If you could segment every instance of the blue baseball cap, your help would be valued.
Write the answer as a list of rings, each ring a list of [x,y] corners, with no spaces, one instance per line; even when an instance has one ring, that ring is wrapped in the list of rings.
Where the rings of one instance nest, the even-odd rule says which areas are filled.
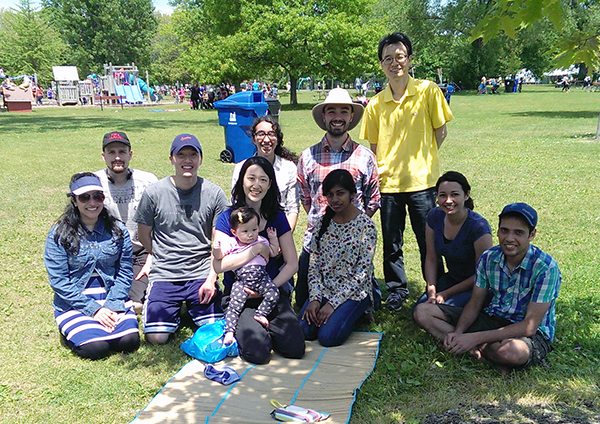
[[[537,213],[532,207],[525,203],[513,203],[504,207],[504,208],[499,216],[500,220],[506,213],[513,212],[518,213],[524,217],[531,227],[535,228],[537,221]]]
[[[170,153],[171,155],[179,153],[179,151],[185,147],[193,147],[202,156],[202,149],[200,143],[197,138],[193,135],[189,134],[181,134],[176,136],[172,143]]]
[[[94,191],[99,191],[103,192],[104,190],[102,186],[99,178],[95,175],[89,175],[78,179],[70,185],[71,195],[77,196],[87,192]]]

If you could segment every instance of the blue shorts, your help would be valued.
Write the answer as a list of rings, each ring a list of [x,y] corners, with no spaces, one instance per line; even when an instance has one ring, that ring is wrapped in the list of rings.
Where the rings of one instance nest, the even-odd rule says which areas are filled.
[[[223,311],[221,305],[221,292],[218,288],[214,297],[209,304],[200,304],[199,297],[199,290],[206,279],[196,279],[185,281],[172,282],[166,281],[153,281],[148,286],[142,315],[144,333],[173,333],[178,329],[180,322],[180,313],[183,302],[186,302],[187,310],[196,325],[200,326],[223,318]]]

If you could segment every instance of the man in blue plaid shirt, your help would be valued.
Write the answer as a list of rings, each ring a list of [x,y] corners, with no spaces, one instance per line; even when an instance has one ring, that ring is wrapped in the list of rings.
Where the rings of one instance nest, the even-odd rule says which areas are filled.
[[[488,360],[504,372],[527,367],[541,362],[552,349],[551,343],[554,338],[556,318],[555,309],[561,282],[561,276],[557,263],[547,254],[530,244],[536,235],[537,213],[532,207],[524,203],[514,203],[506,206],[499,216],[498,238],[500,244],[483,253],[477,265],[476,278],[471,299],[463,309],[442,304],[424,303],[417,306],[414,316],[418,325],[443,342],[445,349],[456,354],[469,353],[481,360]],[[486,307],[486,302],[491,296],[491,300]]]

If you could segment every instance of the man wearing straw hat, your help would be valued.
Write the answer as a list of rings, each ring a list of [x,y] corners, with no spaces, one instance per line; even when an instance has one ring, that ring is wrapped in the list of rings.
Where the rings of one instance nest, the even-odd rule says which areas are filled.
[[[309,258],[309,249],[313,227],[318,218],[323,215],[327,206],[326,198],[322,192],[322,182],[329,172],[336,169],[347,169],[355,179],[357,194],[353,201],[354,205],[371,217],[376,212],[380,205],[379,178],[375,156],[369,149],[353,141],[348,132],[357,126],[361,119],[364,109],[362,105],[353,102],[347,90],[340,88],[336,88],[331,90],[324,102],[315,106],[312,111],[313,117],[318,126],[327,132],[319,143],[304,150],[300,157],[298,165],[298,179],[301,202],[308,215],[308,227],[304,238],[302,251],[299,262],[298,280],[296,287],[296,305],[301,308],[308,297],[307,277]]]

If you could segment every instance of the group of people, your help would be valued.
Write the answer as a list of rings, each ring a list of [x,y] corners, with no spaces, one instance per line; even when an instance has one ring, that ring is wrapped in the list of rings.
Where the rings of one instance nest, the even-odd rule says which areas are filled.
[[[102,156],[107,167],[95,173],[75,174],[71,182],[67,209],[47,237],[45,259],[54,296],[55,318],[66,344],[82,357],[98,359],[114,351],[133,352],[140,344],[135,311],[141,312],[146,342],[164,344],[179,327],[182,303],[197,326],[226,318],[225,343],[238,342],[241,357],[252,363],[268,363],[273,349],[286,358],[302,358],[306,340],[317,340],[325,346],[342,345],[362,318],[370,318],[382,299],[372,265],[378,236],[371,217],[380,209],[383,241],[383,271],[388,294],[386,307],[399,312],[409,295],[403,255],[403,238],[407,211],[419,246],[426,290],[411,312],[416,323],[444,343],[445,349],[457,354],[466,352],[506,369],[521,368],[541,361],[551,349],[555,323],[555,304],[560,285],[560,272],[551,257],[530,244],[534,237],[538,214],[529,205],[517,203],[506,206],[500,215],[498,234],[500,245],[493,248],[490,224],[473,210],[470,185],[464,175],[452,171],[439,176],[439,150],[447,134],[446,124],[454,117],[437,84],[409,76],[413,45],[405,34],[395,32],[381,39],[377,55],[390,84],[364,107],[353,102],[347,90],[336,88],[311,111],[316,124],[326,132],[320,142],[304,150],[299,158],[284,147],[284,137],[279,123],[270,116],[259,117],[250,130],[258,153],[235,166],[230,199],[218,186],[197,175],[202,162],[202,148],[196,136],[181,133],[172,141],[169,157],[175,173],[158,181],[155,175],[128,167],[133,154],[127,134],[117,131],[104,135]],[[293,239],[301,203],[308,223],[299,257]],[[360,124],[360,137],[369,142],[371,150],[352,140],[348,132]],[[223,274],[222,285],[217,284],[218,274]]]

